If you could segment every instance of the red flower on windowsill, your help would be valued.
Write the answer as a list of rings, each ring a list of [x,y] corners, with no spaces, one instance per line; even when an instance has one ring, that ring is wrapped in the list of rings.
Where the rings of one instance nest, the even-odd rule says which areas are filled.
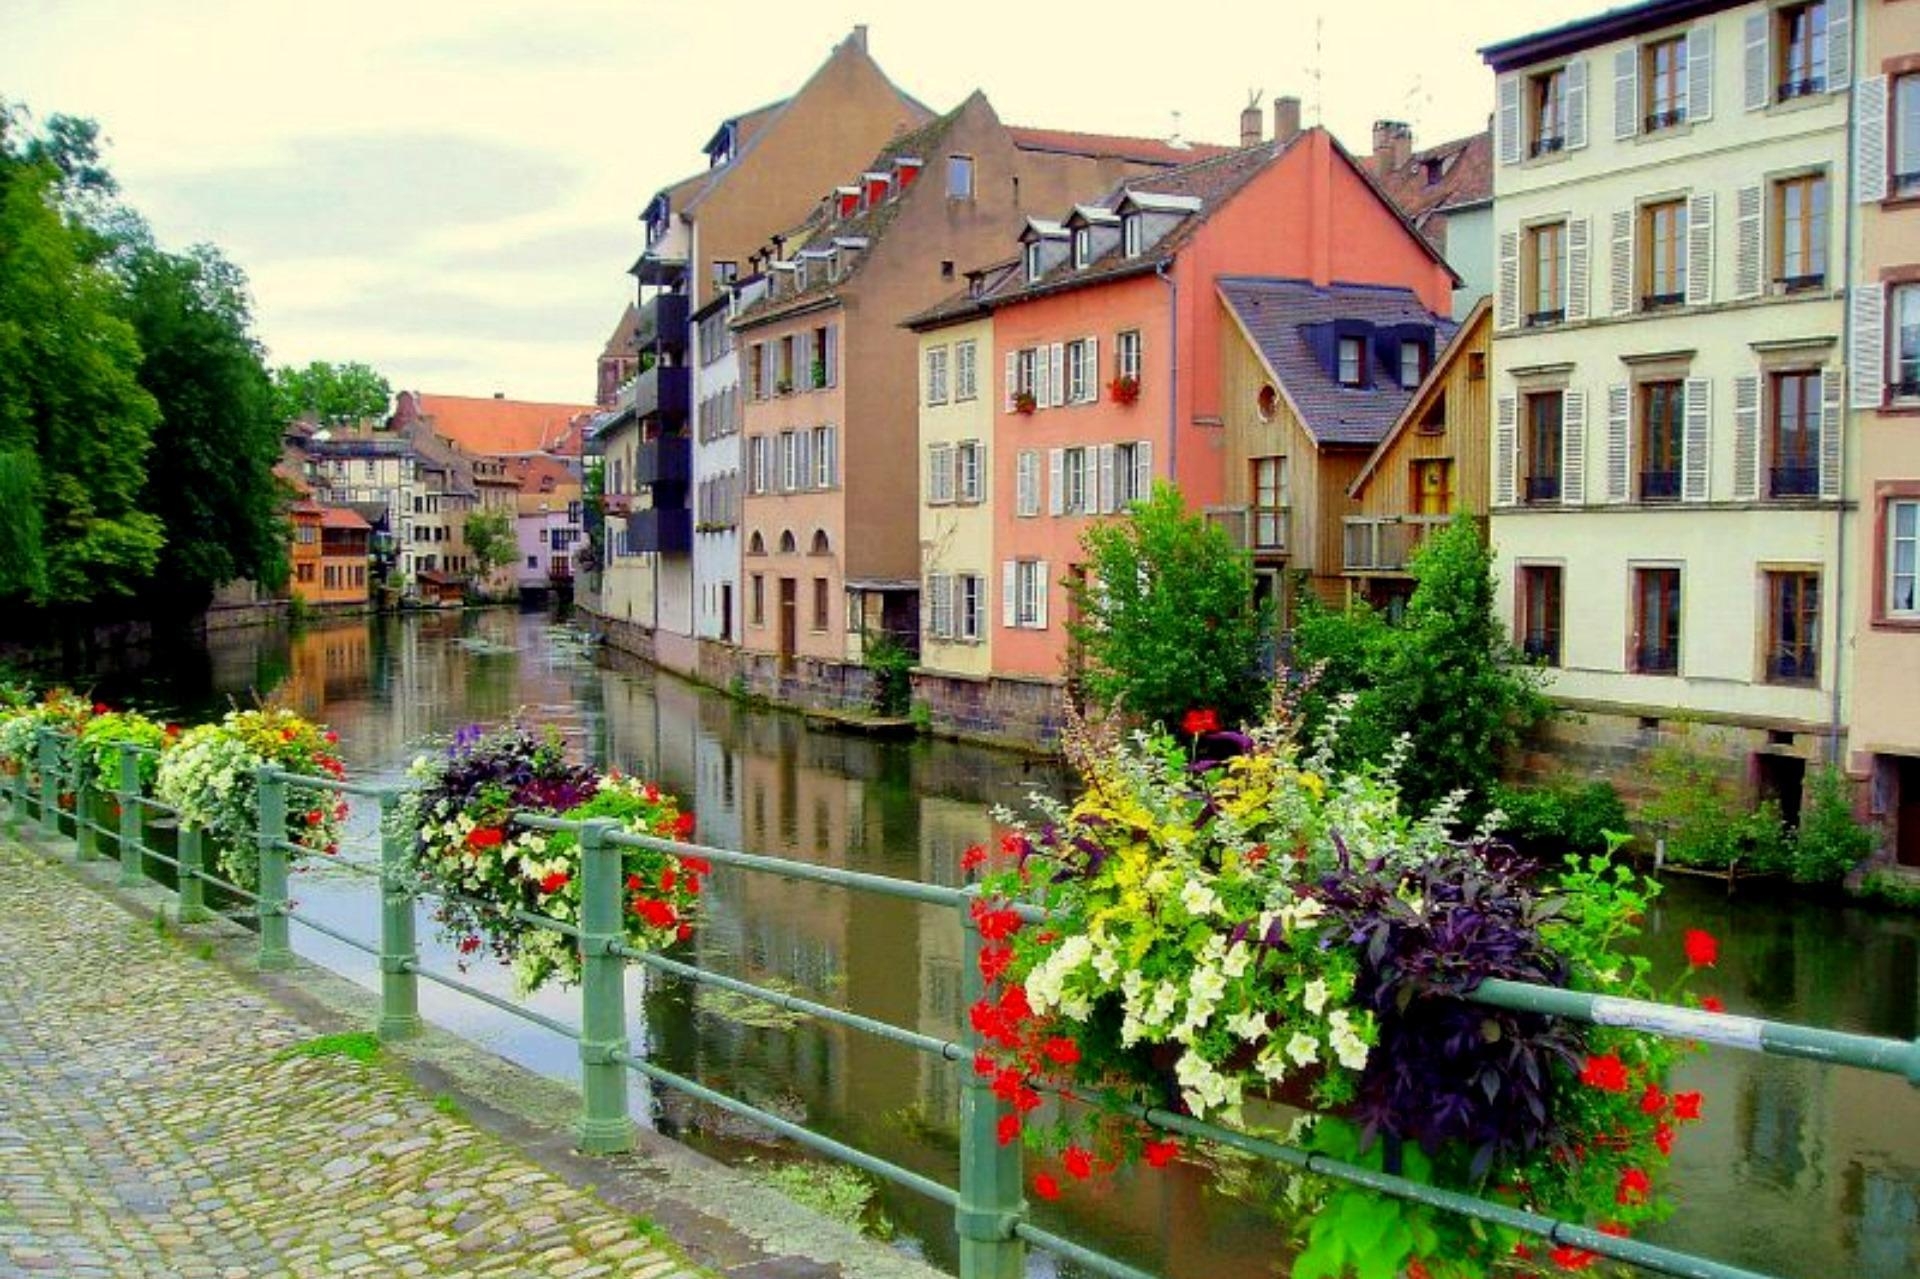
[[[1029,391],[1019,391],[1013,398],[1013,404],[1015,411],[1024,415],[1030,415],[1035,412],[1038,407],[1036,397]]]
[[[1138,401],[1140,393],[1140,383],[1137,377],[1130,375],[1121,375],[1116,377],[1109,383],[1108,388],[1113,400],[1120,405],[1130,405]]]

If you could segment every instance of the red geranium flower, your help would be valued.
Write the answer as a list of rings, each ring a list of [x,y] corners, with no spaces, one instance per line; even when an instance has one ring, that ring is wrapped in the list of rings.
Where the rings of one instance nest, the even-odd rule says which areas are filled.
[[[1010,1068],[1002,1068],[996,1072],[991,1085],[991,1089],[995,1096],[1008,1104],[1014,1104],[1022,1087],[1022,1077],[1018,1071]]]
[[[1675,1118],[1685,1121],[1692,1121],[1701,1119],[1701,1109],[1702,1095],[1697,1092],[1677,1093],[1673,1096]]]
[[[1018,932],[1021,924],[1018,914],[1011,909],[994,907],[984,900],[976,900],[971,907],[972,916],[983,940],[991,942],[1004,941]]]
[[[671,893],[677,881],[674,869],[670,865],[662,869],[660,876],[660,889],[662,893]]]
[[[972,871],[983,865],[988,857],[984,845],[974,844],[965,850],[960,860],[960,866],[963,871]]]
[[[96,702],[92,708],[92,713],[97,716],[103,716],[111,713],[109,707],[103,703]]]
[[[1177,1142],[1172,1140],[1149,1140],[1144,1143],[1143,1152],[1148,1164],[1154,1168],[1161,1168],[1180,1154],[1180,1148]]]
[[[681,923],[676,930],[676,939],[681,942],[685,942],[691,939],[694,931],[692,926],[687,923]]]
[[[1597,1254],[1567,1245],[1562,1245],[1554,1250],[1550,1255],[1552,1261],[1561,1268],[1571,1271],[1576,1271],[1588,1268],[1598,1259]]]
[[[676,839],[685,840],[693,835],[695,828],[695,815],[691,812],[682,812],[676,816],[673,826],[673,831]]]
[[[655,899],[648,898],[635,902],[634,911],[650,926],[663,929],[672,927],[678,923],[678,917],[672,906],[666,902]]]
[[[1050,1174],[1043,1172],[1036,1175],[1033,1180],[1033,1189],[1040,1198],[1051,1201],[1057,1199],[1059,1195],[1059,1185],[1056,1179]]]
[[[1044,1046],[1045,1055],[1054,1062],[1063,1065],[1073,1065],[1079,1061],[1080,1053],[1076,1043],[1072,1040],[1064,1037],[1049,1038]]]
[[[570,875],[564,871],[556,871],[549,874],[542,879],[539,886],[542,892],[548,894],[556,893],[570,881]]]
[[[458,944],[458,949],[461,954],[470,954],[478,950],[481,944],[481,939],[473,934],[461,938]]]
[[[993,1058],[988,1053],[978,1053],[973,1060],[974,1073],[982,1077],[988,1077],[996,1073],[997,1066]]]
[[[978,954],[978,964],[984,981],[989,984],[998,982],[1013,959],[1012,949],[1005,947],[983,947]]]
[[[1640,1104],[1643,1113],[1650,1115],[1657,1115],[1663,1112],[1667,1103],[1667,1096],[1656,1084],[1648,1083],[1642,1096]]]
[[[1709,995],[1702,998],[1701,1006],[1704,1011],[1717,1014],[1724,1013],[1725,1006],[1722,1000],[1716,996]]]
[[[505,833],[498,827],[478,827],[469,833],[465,841],[468,847],[475,850],[502,845]]]
[[[1217,713],[1211,709],[1196,709],[1187,712],[1182,721],[1182,731],[1190,737],[1219,731],[1220,723]]]
[[[1628,1087],[1627,1073],[1623,1063],[1615,1053],[1589,1057],[1580,1077],[1580,1083],[1607,1092],[1624,1093]]]
[[[638,891],[642,886],[642,879],[636,874],[628,874],[626,881],[626,887],[629,892]]]
[[[340,741],[338,733],[332,730],[329,730],[324,733],[324,740],[329,744],[336,744]]]
[[[1713,935],[1702,930],[1690,929],[1684,934],[1683,945],[1688,963],[1693,967],[1714,966],[1717,960],[1718,942]]]
[[[1651,1183],[1647,1173],[1639,1168],[1628,1168],[1622,1174],[1616,1192],[1616,1202],[1622,1205],[1644,1204],[1651,1190]]]
[[[1656,1147],[1662,1155],[1671,1155],[1674,1139],[1674,1129],[1664,1121],[1656,1122],[1653,1139]]]
[[[1076,1146],[1069,1146],[1063,1153],[1062,1159],[1065,1170],[1074,1178],[1083,1180],[1091,1175],[1093,1168],[1092,1156],[1089,1151]]]
[[[1041,1102],[1041,1098],[1038,1092],[1030,1088],[1024,1087],[1018,1090],[1013,1102],[1014,1106],[1020,1113],[1025,1114],[1037,1108]]]
[[[996,1133],[998,1144],[1004,1146],[1012,1144],[1019,1136],[1021,1127],[1021,1120],[1017,1114],[1010,1113],[1002,1116],[997,1122]]]
[[[683,868],[692,873],[703,876],[712,874],[712,863],[703,857],[689,855],[680,857],[680,862]]]

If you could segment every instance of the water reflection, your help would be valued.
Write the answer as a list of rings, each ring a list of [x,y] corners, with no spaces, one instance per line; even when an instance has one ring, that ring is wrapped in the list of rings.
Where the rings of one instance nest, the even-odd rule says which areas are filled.
[[[316,626],[296,637],[265,630],[218,636],[205,647],[104,674],[94,686],[112,700],[136,696],[187,715],[269,691],[337,727],[354,770],[395,777],[423,742],[468,722],[522,713],[558,729],[596,762],[656,777],[691,803],[704,841],[936,883],[957,883],[960,851],[991,834],[989,808],[1017,804],[1029,788],[1062,793],[1058,771],[1009,756],[942,743],[897,744],[809,733],[797,717],[757,711],[640,669],[603,665],[541,617],[489,612]],[[1675,1156],[1680,1209],[1654,1238],[1733,1263],[1784,1275],[1910,1279],[1920,1263],[1920,1095],[1899,1079],[1722,1051],[1686,1060],[1676,1085],[1705,1093],[1705,1121],[1689,1129]],[[634,1038],[666,1065],[931,1175],[954,1177],[957,1092],[954,1068],[924,1055],[817,1024],[771,1027],[671,986],[650,989],[633,973]],[[951,1039],[961,1032],[963,953],[952,912],[724,870],[713,878],[699,962]],[[1677,971],[1683,930],[1704,927],[1722,938],[1719,967],[1694,984],[1740,1011],[1907,1039],[1920,1035],[1920,920],[1779,899],[1726,897],[1693,881],[1675,881],[1650,916],[1644,945],[1662,983]],[[1174,1279],[1253,1279],[1285,1265],[1271,1219],[1218,1192],[1200,1169],[1122,1177],[1099,1193],[1044,1207],[1042,1220]],[[556,1078],[578,1073],[571,1045],[443,990],[422,988],[426,1015]],[[723,1153],[754,1148],[753,1134],[662,1096],[657,1114],[635,1080],[647,1117]],[[339,874],[304,879],[303,901],[361,929],[375,918],[365,885]],[[887,1193],[887,1212],[949,1267],[951,1220],[911,1196]],[[296,929],[304,952],[372,986],[372,966],[353,952]],[[571,992],[547,992],[538,1007],[567,1022],[577,1016]],[[436,941],[427,962],[450,972],[455,957]],[[503,975],[476,968],[473,978],[505,990]],[[1071,1273],[1037,1258],[1034,1274]]]

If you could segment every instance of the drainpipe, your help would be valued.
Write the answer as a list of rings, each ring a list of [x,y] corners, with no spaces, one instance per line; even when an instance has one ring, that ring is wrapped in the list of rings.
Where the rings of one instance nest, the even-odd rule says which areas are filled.
[[[1155,266],[1155,275],[1170,288],[1169,312],[1170,316],[1170,356],[1168,446],[1167,474],[1169,482],[1177,485],[1178,440],[1179,324],[1178,308],[1179,290],[1177,281],[1169,274],[1170,260],[1163,260]]]
[[[1833,592],[1836,643],[1835,648],[1829,726],[1824,754],[1827,766],[1845,768],[1840,746],[1842,730],[1842,673],[1849,629],[1846,619],[1847,581],[1847,452],[1842,447],[1841,498],[1835,513],[1835,581]],[[1843,255],[1845,280],[1840,359],[1838,363],[1846,375],[1841,386],[1839,424],[1844,445],[1851,416],[1851,359],[1854,348],[1852,293],[1856,285],[1855,237],[1857,232],[1857,201],[1850,182],[1846,197],[1845,237]],[[1854,97],[1849,91],[1846,170],[1853,177],[1851,165],[1859,123]],[[1862,65],[1858,56],[1865,39],[1857,11],[1848,31],[1856,46],[1849,64],[1857,69]],[[1846,0],[1850,10],[1859,7]]]

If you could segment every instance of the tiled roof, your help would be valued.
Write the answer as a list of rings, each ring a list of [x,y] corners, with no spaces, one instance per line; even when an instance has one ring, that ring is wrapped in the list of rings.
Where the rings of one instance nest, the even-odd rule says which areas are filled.
[[[1012,258],[967,272],[969,276],[980,276],[981,283],[977,294],[972,285],[941,300],[932,306],[903,320],[902,327],[917,329],[933,327],[990,310],[989,298],[1003,286],[1007,276],[1020,268],[1022,259]]]
[[[371,527],[366,519],[353,509],[339,506],[326,506],[321,508],[321,527],[343,529],[367,529]]]
[[[1476,330],[1489,325],[1492,299],[1484,294],[1458,325],[1453,334],[1436,352],[1428,374],[1419,387],[1414,389],[1391,427],[1380,440],[1365,465],[1348,487],[1349,496],[1358,498],[1393,446],[1395,440],[1413,425],[1416,416],[1425,412],[1420,407],[1436,388],[1443,386],[1459,356],[1472,344]]]
[[[1007,126],[1016,147],[1025,150],[1176,167],[1225,154],[1235,148],[1209,143],[1176,143],[1159,139],[1100,134],[1022,126]]]
[[[1492,199],[1493,156],[1490,131],[1483,131],[1414,153],[1406,164],[1386,172],[1369,172],[1374,181],[1414,227],[1438,247],[1444,247],[1444,209]]]
[[[430,421],[434,431],[470,453],[491,456],[552,452],[573,456],[580,452],[582,418],[598,412],[592,405],[531,402],[503,399],[417,393],[419,414]]]
[[[566,485],[579,483],[579,478],[572,469],[563,462],[550,456],[537,455],[510,459],[507,463],[507,475],[517,485],[523,494],[549,492]]]
[[[1412,291],[1401,287],[1337,283],[1323,288],[1302,280],[1223,276],[1218,283],[1219,292],[1301,416],[1306,428],[1320,444],[1375,445],[1395,423],[1413,391],[1378,375],[1365,387],[1342,386],[1312,347],[1306,327],[1344,320],[1364,321],[1372,325],[1421,324],[1434,327],[1436,350],[1449,341],[1455,327],[1450,320],[1431,314]]]

